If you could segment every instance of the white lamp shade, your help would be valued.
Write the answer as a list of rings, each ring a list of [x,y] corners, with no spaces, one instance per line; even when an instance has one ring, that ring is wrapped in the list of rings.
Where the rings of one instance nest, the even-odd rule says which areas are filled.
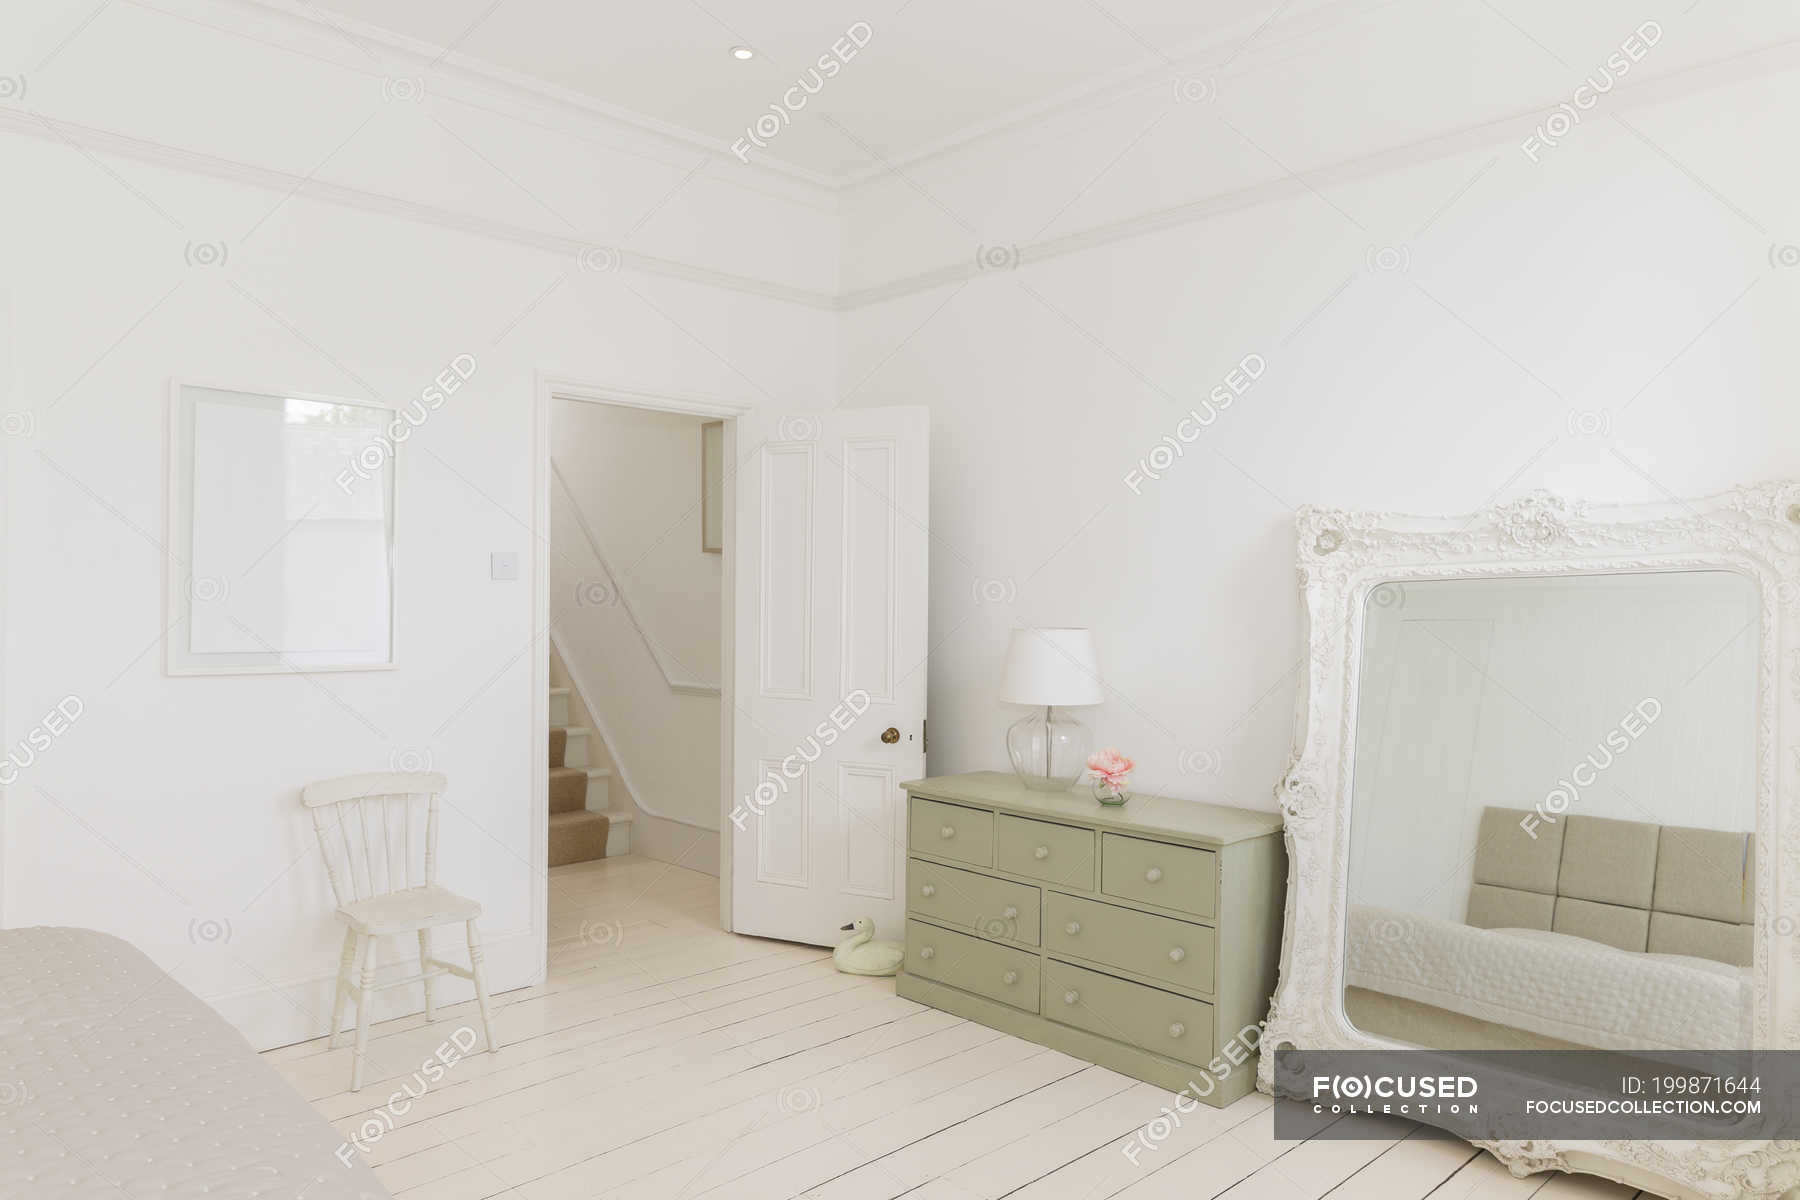
[[[999,699],[1005,703],[1062,707],[1103,704],[1105,698],[1100,679],[1095,643],[1091,630],[1078,628],[1039,628],[1012,631],[1001,682]]]

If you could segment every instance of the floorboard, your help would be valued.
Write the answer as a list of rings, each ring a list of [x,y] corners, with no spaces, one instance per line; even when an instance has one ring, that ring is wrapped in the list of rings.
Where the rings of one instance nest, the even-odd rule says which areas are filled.
[[[1539,1175],[1517,1180],[1488,1154],[1413,1123],[1349,1116],[1366,1138],[1276,1142],[1265,1097],[1253,1094],[1224,1109],[1177,1110],[1172,1093],[894,996],[892,981],[839,975],[822,949],[722,933],[717,924],[717,879],[686,868],[628,855],[551,870],[549,972],[543,983],[494,997],[501,1052],[469,1054],[430,1081],[421,1068],[457,1027],[475,1022],[472,1004],[446,1006],[433,1026],[414,1015],[373,1028],[366,1088],[348,1093],[349,1051],[315,1040],[264,1055],[347,1139],[358,1134],[370,1164],[398,1200],[781,1200],[801,1196],[823,1200],[1321,1200],[1633,1200],[1634,1191],[1587,1176]]]

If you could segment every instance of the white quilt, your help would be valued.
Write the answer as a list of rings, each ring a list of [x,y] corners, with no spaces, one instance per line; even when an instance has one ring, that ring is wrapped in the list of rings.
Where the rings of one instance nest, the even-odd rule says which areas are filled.
[[[253,1200],[390,1200],[366,1164],[338,1157],[341,1139],[221,1017],[132,946],[106,934],[75,928],[39,927],[0,932],[0,1197],[36,1200]]]
[[[1749,1046],[1750,983],[1748,970],[1702,958],[1623,951],[1586,939],[1544,931],[1483,929],[1378,907],[1353,905],[1349,912],[1346,973],[1348,985],[1381,992],[1569,1042],[1602,1049],[1727,1049]]]

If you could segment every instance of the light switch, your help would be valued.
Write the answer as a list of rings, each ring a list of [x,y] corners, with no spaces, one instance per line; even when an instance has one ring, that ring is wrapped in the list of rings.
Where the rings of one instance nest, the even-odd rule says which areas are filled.
[[[493,552],[490,556],[490,578],[496,581],[510,581],[519,579],[518,556],[516,552]]]

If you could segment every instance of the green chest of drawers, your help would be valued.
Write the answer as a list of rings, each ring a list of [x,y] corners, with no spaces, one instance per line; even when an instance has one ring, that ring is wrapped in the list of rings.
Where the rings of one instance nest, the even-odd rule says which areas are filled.
[[[1027,789],[1011,774],[984,772],[909,782],[906,951],[897,994],[1221,1106],[1252,1090],[1257,1033],[1276,982],[1283,919],[1286,862],[1279,815],[1158,797],[1135,797],[1122,809],[1100,807],[1086,792],[1044,793]]]

